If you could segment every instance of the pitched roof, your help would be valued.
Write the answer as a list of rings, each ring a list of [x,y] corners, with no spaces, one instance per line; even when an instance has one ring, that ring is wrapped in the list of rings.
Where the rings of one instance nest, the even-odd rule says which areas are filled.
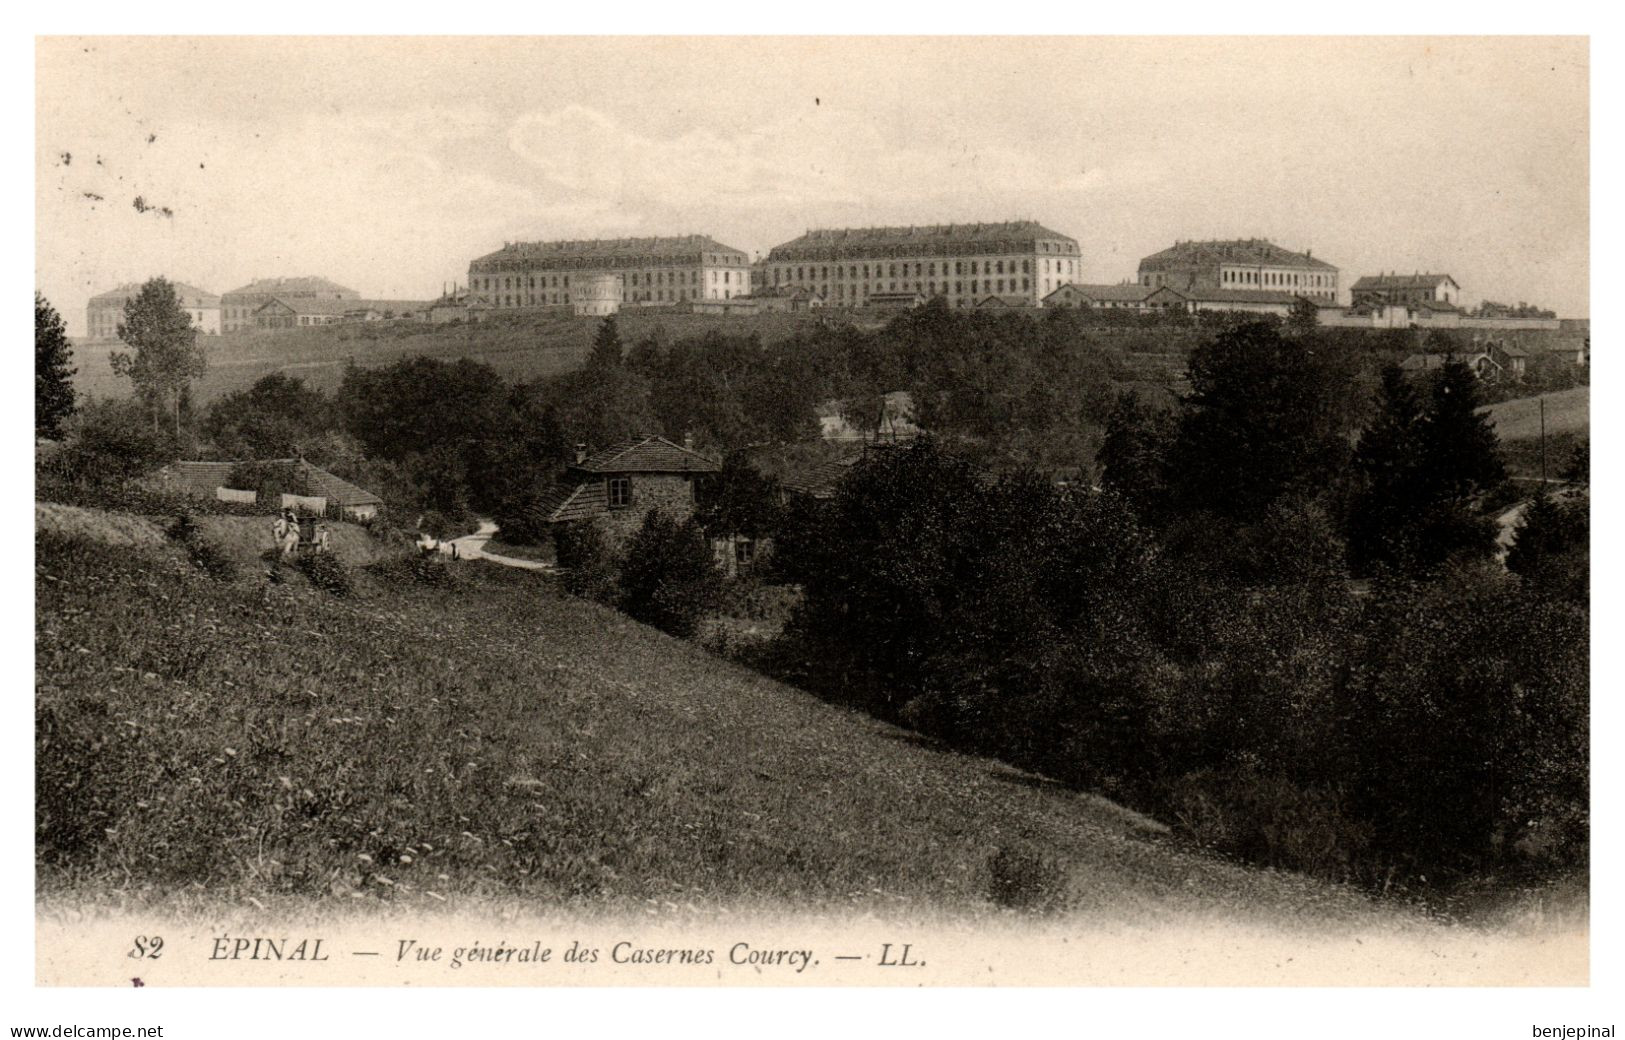
[[[1428,370],[1441,367],[1450,360],[1458,360],[1471,366],[1487,356],[1483,351],[1472,351],[1463,353],[1447,353],[1441,352],[1419,353],[1409,355],[1399,364],[1401,369],[1409,371]]]
[[[205,496],[212,496],[216,488],[226,486],[234,469],[241,464],[288,464],[302,481],[303,490],[314,496],[324,497],[339,506],[377,505],[383,503],[381,498],[319,467],[299,459],[285,459],[256,460],[252,463],[232,461],[177,461],[166,468],[167,481],[178,490]]]
[[[227,481],[237,462],[186,461],[176,461],[166,469],[167,483],[183,492],[212,497],[217,487],[228,486]]]
[[[1273,304],[1294,304],[1300,297],[1295,294],[1281,291],[1233,289],[1186,289],[1179,292],[1188,299],[1198,302],[1264,303]]]
[[[590,518],[606,513],[608,509],[607,489],[603,480],[588,481],[555,485],[543,494],[538,504],[546,522],[565,522]]]
[[[859,258],[869,256],[938,256],[990,252],[1036,252],[1039,241],[1056,241],[1072,245],[1069,254],[1077,254],[1077,240],[1029,220],[1007,222],[829,229],[815,229],[771,249],[766,259],[770,262],[783,261]]]
[[[367,302],[353,299],[284,298],[279,295],[267,300],[255,309],[255,313],[280,305],[291,310],[296,314],[327,315],[342,315],[348,312],[365,308]]]
[[[182,306],[204,308],[218,307],[220,303],[220,296],[184,283],[170,281]],[[115,306],[122,307],[126,301],[138,295],[144,283],[130,282],[92,297],[88,303],[92,306]]]
[[[1144,300],[1157,290],[1152,287],[1131,283],[1107,285],[1066,283],[1045,297],[1046,300],[1058,294],[1069,290],[1093,300],[1139,302]]]
[[[976,303],[976,307],[1024,307],[1031,306],[1030,298],[1022,295],[1001,295],[993,294],[985,297]]]
[[[339,285],[325,278],[317,276],[299,276],[258,279],[245,286],[226,292],[226,296],[243,295],[255,295],[274,296],[280,294],[289,294],[311,292],[334,292],[348,295],[352,299],[359,295],[356,291]]]
[[[500,249],[477,258],[471,262],[471,270],[481,270],[491,264],[495,270],[502,261],[524,261],[532,263],[569,260],[629,263],[646,259],[699,259],[706,253],[729,253],[745,259],[744,251],[719,243],[707,235],[692,234],[681,236],[539,242],[509,242]]]
[[[1399,275],[1395,274],[1371,276],[1363,276],[1356,281],[1352,287],[1352,291],[1408,289],[1431,289],[1446,281],[1460,288],[1449,274],[1418,273],[1411,275]]]
[[[302,469],[309,490],[341,506],[379,505],[383,502],[380,497],[308,462],[302,462]]]
[[[578,471],[590,473],[655,472],[677,473],[688,472],[718,472],[721,468],[719,462],[656,435],[626,442],[600,451],[573,466]]]
[[[1294,252],[1262,239],[1240,239],[1236,240],[1185,241],[1141,259],[1140,271],[1161,271],[1227,263],[1250,265],[1307,268],[1318,270],[1337,271],[1336,267],[1309,254]]]
[[[790,493],[806,495],[818,499],[832,498],[839,483],[864,456],[862,451],[842,458],[820,463],[804,472],[782,481],[780,486]]]

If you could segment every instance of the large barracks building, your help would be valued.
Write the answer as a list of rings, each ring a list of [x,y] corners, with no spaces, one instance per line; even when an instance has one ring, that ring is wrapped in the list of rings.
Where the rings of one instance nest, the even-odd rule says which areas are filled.
[[[750,262],[747,254],[702,235],[544,242],[513,242],[470,263],[467,288],[485,300],[495,312],[526,308],[572,306],[576,296],[587,290],[595,297],[603,292],[606,276],[619,280],[622,301],[628,304],[653,304],[732,299],[750,293]]]
[[[810,291],[831,306],[862,307],[874,296],[896,298],[895,293],[944,298],[954,307],[975,306],[990,297],[1034,306],[1053,290],[1080,277],[1078,241],[1031,221],[1010,222],[814,230],[773,248],[755,270],[755,286],[761,292],[792,286]]]

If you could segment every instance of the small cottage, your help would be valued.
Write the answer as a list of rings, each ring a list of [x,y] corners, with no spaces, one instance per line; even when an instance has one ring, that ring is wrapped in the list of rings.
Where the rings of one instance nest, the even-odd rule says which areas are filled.
[[[659,436],[646,436],[588,455],[584,446],[578,446],[575,462],[567,469],[564,478],[544,496],[540,506],[546,522],[553,524],[586,521],[597,524],[612,541],[624,541],[639,529],[648,513],[656,508],[682,522],[694,514],[695,502],[695,481],[699,474],[720,472],[720,463],[693,450],[691,443],[679,445]]]

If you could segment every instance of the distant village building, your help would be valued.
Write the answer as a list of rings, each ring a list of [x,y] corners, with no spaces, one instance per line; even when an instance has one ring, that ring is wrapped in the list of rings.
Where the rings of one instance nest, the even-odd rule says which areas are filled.
[[[1191,311],[1230,311],[1273,315],[1284,318],[1289,316],[1300,298],[1300,294],[1287,292],[1262,290],[1197,288],[1188,290],[1175,290],[1186,299],[1186,308]]]
[[[266,301],[252,311],[253,328],[272,330],[339,324],[344,322],[346,314],[357,307],[356,301],[340,299],[296,298],[288,300],[277,297]]]
[[[226,333],[261,326],[256,314],[262,306],[274,299],[279,299],[291,305],[306,301],[357,301],[360,297],[358,292],[320,277],[286,277],[280,278],[258,279],[246,286],[228,292],[221,297],[221,327]]]
[[[989,296],[1022,297],[1030,307],[1063,283],[1076,280],[1081,268],[1077,241],[1032,221],[814,230],[773,248],[757,266],[754,278],[759,289],[796,284],[817,293],[832,307],[876,306],[875,296],[914,293],[928,298],[942,296],[954,307],[972,307]]]
[[[753,305],[756,313],[785,312],[802,312],[823,308],[827,301],[815,292],[804,287],[791,285],[759,287],[742,300]]]
[[[282,507],[284,498],[291,497],[319,512],[337,519],[361,521],[375,519],[383,503],[380,497],[300,458],[285,458],[247,462],[225,461],[177,461],[159,471],[158,480],[169,489],[197,497],[232,502],[255,503],[269,512]],[[242,466],[273,467],[285,472],[287,492],[263,499],[250,488],[231,487],[233,474]]]
[[[1109,285],[1067,283],[1059,287],[1042,299],[1042,306],[1046,308],[1070,308],[1077,309],[1096,308],[1142,310],[1148,309],[1146,299],[1159,290],[1134,283]]]
[[[693,515],[695,504],[694,481],[699,474],[720,472],[720,463],[693,450],[691,444],[679,445],[658,436],[648,436],[611,447],[590,455],[579,447],[575,463],[567,469],[564,479],[543,497],[540,508],[546,522],[553,524],[583,521],[598,525],[609,539],[620,543],[637,531],[654,508],[681,522]]]
[[[927,302],[927,298],[922,292],[881,292],[868,295],[863,301],[862,305],[871,309],[888,310],[911,310],[922,306]]]
[[[602,317],[617,313],[624,299],[624,284],[621,274],[603,274],[578,276],[575,285],[570,287],[570,302],[575,315],[582,316]]]
[[[1450,361],[1459,361],[1466,364],[1479,379],[1492,380],[1502,376],[1503,368],[1487,350],[1471,350],[1458,353],[1435,352],[1415,353],[1408,356],[1400,363],[1400,368],[1407,373],[1425,373],[1441,368]]]
[[[141,293],[142,283],[131,282],[92,297],[87,306],[87,335],[94,340],[117,340],[117,326],[123,321],[126,303]],[[193,326],[206,335],[218,334],[221,330],[221,297],[184,283],[172,282],[179,304],[190,316]]]
[[[1460,287],[1449,274],[1418,273],[1411,275],[1390,274],[1360,277],[1351,288],[1352,303],[1356,306],[1388,304],[1411,304],[1420,305],[1430,303],[1459,307]]]
[[[428,322],[439,324],[461,321],[477,321],[492,308],[488,301],[464,288],[458,288],[447,292],[440,298],[426,305],[425,317]]]
[[[622,305],[673,303],[706,299],[730,299],[750,292],[750,268],[748,255],[700,234],[674,237],[542,242],[513,242],[470,263],[468,287],[488,299],[496,311],[573,305],[571,294],[583,279],[589,282],[607,275],[621,277]]]
[[[1311,252],[1297,253],[1261,239],[1209,241],[1183,241],[1141,260],[1138,271],[1139,283],[1152,288],[1166,286],[1185,293],[1193,291],[1240,291],[1286,293],[1332,302],[1337,300],[1339,271],[1335,266],[1313,257]]]

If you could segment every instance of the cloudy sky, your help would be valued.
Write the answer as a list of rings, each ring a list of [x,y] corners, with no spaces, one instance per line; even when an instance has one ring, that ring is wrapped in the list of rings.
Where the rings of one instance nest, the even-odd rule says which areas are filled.
[[[772,38],[277,39],[235,38],[42,38],[36,46],[36,282],[79,333],[90,294],[159,273],[219,293],[267,275],[323,274],[373,297],[429,298],[504,240],[705,233],[754,254],[814,227],[1034,218],[1080,241],[1088,281],[1132,278],[1138,258],[1184,238],[1263,237],[1338,264],[1346,285],[1363,272],[1441,270],[1454,274],[1469,299],[1530,300],[1575,316],[1588,315],[1588,52],[1584,39]]]

